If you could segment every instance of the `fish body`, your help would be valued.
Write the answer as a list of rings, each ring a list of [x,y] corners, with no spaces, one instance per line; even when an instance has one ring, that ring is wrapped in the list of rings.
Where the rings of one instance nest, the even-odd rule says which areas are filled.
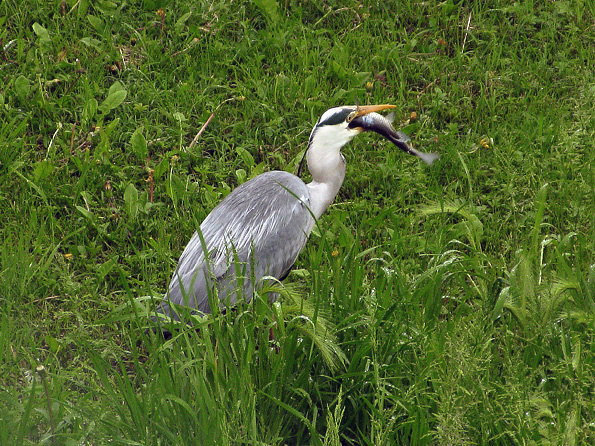
[[[431,165],[440,156],[435,153],[426,153],[416,150],[410,143],[410,137],[405,133],[401,131],[397,131],[393,128],[392,123],[394,116],[393,114],[386,116],[374,112],[355,118],[350,122],[349,126],[353,128],[357,127],[361,128],[365,131],[372,131],[383,136],[405,152],[417,156],[429,165]]]

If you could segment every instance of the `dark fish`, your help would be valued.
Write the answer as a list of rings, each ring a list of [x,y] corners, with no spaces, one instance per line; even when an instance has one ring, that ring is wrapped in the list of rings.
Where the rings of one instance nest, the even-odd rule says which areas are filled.
[[[440,156],[435,153],[427,153],[421,152],[412,147],[409,136],[405,133],[401,131],[397,131],[393,128],[392,123],[394,116],[392,113],[386,116],[373,112],[354,118],[349,124],[350,128],[360,127],[365,131],[373,131],[383,136],[402,150],[410,154],[417,156],[429,165],[430,165]]]

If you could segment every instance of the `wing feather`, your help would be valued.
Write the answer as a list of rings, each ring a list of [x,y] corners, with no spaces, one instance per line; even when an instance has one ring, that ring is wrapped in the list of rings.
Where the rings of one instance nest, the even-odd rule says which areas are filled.
[[[308,189],[301,179],[287,172],[274,171],[262,174],[238,187],[223,200],[206,218],[201,225],[202,241],[198,232],[194,234],[180,257],[179,263],[170,283],[166,299],[159,311],[178,318],[171,310],[167,301],[188,306],[203,313],[210,313],[209,293],[216,292],[221,307],[238,302],[238,291],[247,301],[251,300],[254,286],[265,276],[272,276],[281,279],[288,273],[306,242],[315,222],[309,208]],[[203,242],[208,254],[206,258]]]

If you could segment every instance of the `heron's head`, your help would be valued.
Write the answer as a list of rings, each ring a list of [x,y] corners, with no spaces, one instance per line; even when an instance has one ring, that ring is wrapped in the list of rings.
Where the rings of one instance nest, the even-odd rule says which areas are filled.
[[[388,109],[395,108],[395,105],[382,104],[384,105],[354,106],[345,106],[330,108],[321,116],[311,132],[309,146],[314,144],[326,147],[335,147],[340,148],[365,129],[361,126],[357,124],[357,119],[370,113]]]
[[[364,131],[371,131],[381,135],[405,152],[419,157],[429,165],[438,158],[438,154],[420,152],[412,147],[408,135],[401,131],[395,130],[392,125],[394,114],[385,117],[375,112],[397,107],[394,105],[382,104],[384,105],[354,106],[345,106],[332,108],[323,113],[311,132],[308,147],[298,167],[297,175],[300,175],[303,159],[307,158],[309,169],[313,175],[322,178],[325,171],[329,169],[342,170],[344,175],[344,159],[340,151],[342,147],[354,138],[358,134]],[[336,166],[341,166],[339,160],[343,160],[342,168]]]
[[[369,106],[345,106],[330,108],[319,118],[310,135],[308,147],[299,165],[297,175],[300,175],[302,163],[305,157],[308,159],[308,165],[311,171],[319,169],[322,171],[328,168],[328,163],[333,163],[333,160],[340,159],[344,161],[343,157],[340,153],[341,148],[350,141],[358,134],[363,131],[368,130],[361,118],[371,113],[395,107],[394,105],[371,105]]]

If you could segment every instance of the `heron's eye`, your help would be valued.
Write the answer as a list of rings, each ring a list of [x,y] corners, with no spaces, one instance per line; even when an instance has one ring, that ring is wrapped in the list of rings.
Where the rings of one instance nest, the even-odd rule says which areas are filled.
[[[356,117],[357,113],[355,110],[354,112],[350,113],[346,119],[347,124],[348,123],[350,122]]]

